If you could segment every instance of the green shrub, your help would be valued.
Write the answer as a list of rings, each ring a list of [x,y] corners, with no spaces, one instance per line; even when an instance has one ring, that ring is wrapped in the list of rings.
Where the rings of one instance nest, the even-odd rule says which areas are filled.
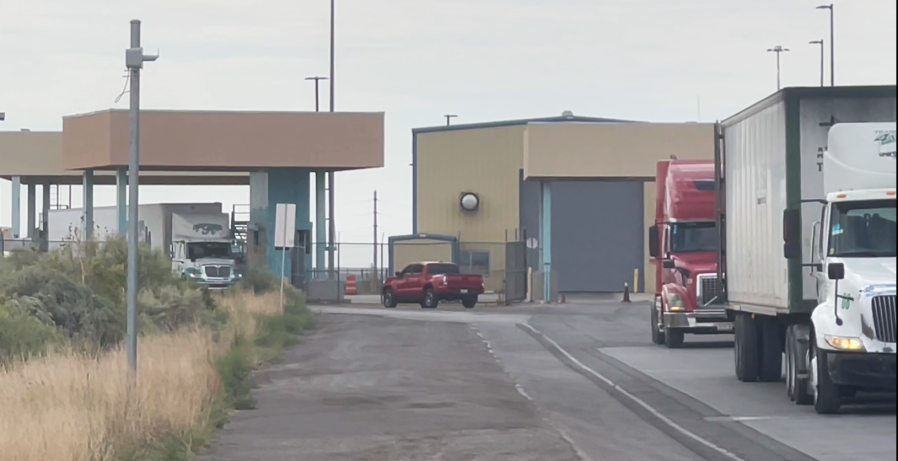
[[[34,307],[35,302],[26,300],[22,302],[15,300],[10,301],[0,298],[0,363],[7,359],[14,358],[25,358],[35,355],[43,354],[50,345],[61,342],[62,335],[59,329],[51,323],[43,321],[38,317],[29,314],[29,310]]]
[[[238,284],[238,288],[245,291],[251,291],[256,294],[260,294],[273,291],[279,289],[280,285],[280,280],[268,270],[265,268],[257,268],[253,267],[248,269]]]

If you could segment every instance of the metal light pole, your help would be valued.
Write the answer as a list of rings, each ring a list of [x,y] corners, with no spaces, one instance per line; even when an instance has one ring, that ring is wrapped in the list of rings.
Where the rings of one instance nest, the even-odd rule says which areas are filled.
[[[308,77],[304,80],[310,81],[314,81],[315,89],[315,112],[319,112],[319,82],[322,80],[328,80],[328,77],[313,76],[315,77]]]
[[[785,52],[789,52],[791,50],[778,45],[773,48],[767,50],[767,52],[771,52],[776,53],[777,73],[777,91],[781,90],[781,57],[780,59],[781,54]]]
[[[139,150],[140,84],[140,73],[144,62],[157,60],[158,56],[144,54],[141,45],[141,22],[137,20],[130,20],[130,47],[126,51],[126,67],[129,71],[130,91],[130,123],[129,132],[130,140],[128,177],[129,183],[129,204],[127,274],[127,357],[130,375],[132,379],[136,378],[137,366],[137,317],[136,313],[138,293],[138,228]]]
[[[451,114],[446,114],[444,116],[446,120],[446,126],[450,126],[451,124],[451,119],[459,117],[457,116],[459,115]]]
[[[328,199],[329,219],[328,272],[333,277],[336,262],[334,253],[336,236],[335,217],[335,173],[331,170],[328,174]],[[335,0],[330,0],[330,41],[329,98],[329,111],[334,113],[335,109]]]
[[[821,5],[815,8],[821,10],[829,10],[830,14],[830,82],[831,86],[835,86],[835,80],[834,41],[834,4],[827,5]]]
[[[6,113],[4,112],[0,112],[0,122],[5,121]]]
[[[820,87],[825,86],[825,45],[824,47],[825,42],[822,38],[821,40],[810,41],[809,44],[814,45],[819,45],[820,53]]]

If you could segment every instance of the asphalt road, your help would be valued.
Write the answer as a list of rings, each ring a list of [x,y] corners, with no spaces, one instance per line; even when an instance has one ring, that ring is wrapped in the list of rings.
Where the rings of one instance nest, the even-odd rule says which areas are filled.
[[[702,460],[713,461],[896,460],[896,419],[894,402],[847,409],[847,414],[825,419],[789,403],[780,384],[739,384],[732,376],[732,352],[727,337],[704,338],[683,350],[671,351],[649,344],[647,305],[583,300],[563,306],[461,309],[451,306],[431,312],[410,305],[393,310],[369,307],[315,308],[320,314],[320,329],[287,355],[285,362],[263,374],[257,394],[259,409],[238,413],[222,433],[220,441],[202,459],[209,461],[253,460],[351,461],[479,461],[483,460],[560,461]]]

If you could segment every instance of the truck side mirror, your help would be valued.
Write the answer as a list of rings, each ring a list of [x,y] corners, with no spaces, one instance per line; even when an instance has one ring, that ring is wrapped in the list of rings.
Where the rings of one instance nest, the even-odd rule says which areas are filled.
[[[839,281],[845,279],[845,267],[843,263],[830,263],[827,268],[828,272],[828,277],[830,280]]]
[[[669,259],[665,259],[662,263],[662,267],[665,269],[676,269],[676,264],[674,260]]]
[[[397,271],[396,273],[395,271],[395,276],[398,278],[402,278],[403,274],[402,272]]]
[[[651,258],[658,258],[660,253],[660,240],[659,229],[657,225],[654,225],[649,228],[648,234],[649,242],[649,252]]]
[[[801,259],[803,255],[802,250],[801,225],[801,209],[787,209],[783,211],[783,225],[784,257],[787,259]]]

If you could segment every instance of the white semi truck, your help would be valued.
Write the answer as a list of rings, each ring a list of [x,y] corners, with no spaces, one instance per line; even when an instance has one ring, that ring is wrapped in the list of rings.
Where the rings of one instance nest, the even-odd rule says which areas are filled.
[[[222,212],[222,203],[166,203],[162,204],[144,204],[139,207],[139,237],[141,241],[169,254],[172,260],[172,270],[179,276],[213,288],[227,287],[239,281],[240,277],[233,252],[234,245],[229,216]],[[50,211],[48,222],[50,250],[74,240],[76,235],[83,235],[82,209],[61,209]],[[102,241],[117,233],[118,217],[116,207],[94,207],[94,240]]]
[[[895,146],[896,86],[873,87],[788,88],[720,124],[717,156],[718,220],[721,237],[719,275],[724,284],[725,305],[735,318],[735,369],[737,378],[744,382],[782,380],[784,362],[787,396],[799,405],[814,405],[818,414],[836,414],[844,402],[860,392],[896,392],[896,174]]]

